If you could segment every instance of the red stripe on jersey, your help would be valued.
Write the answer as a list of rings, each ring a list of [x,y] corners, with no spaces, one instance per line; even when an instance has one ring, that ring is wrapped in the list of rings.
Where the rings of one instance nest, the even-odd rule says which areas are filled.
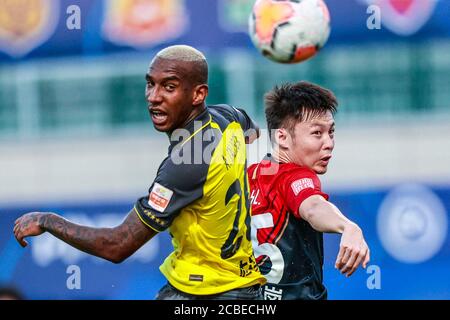
[[[282,230],[284,230],[285,223],[287,220],[288,213],[283,204],[281,211],[280,209],[279,214],[274,214],[274,212],[269,212],[273,215],[272,216],[276,222],[274,220],[274,225],[262,243],[276,243],[276,239],[280,238],[282,234],[280,234]]]
[[[280,231],[278,236],[274,241],[275,245],[276,244],[279,242],[283,235],[289,222],[289,215],[287,209],[286,211],[286,217],[283,224],[283,228]]]

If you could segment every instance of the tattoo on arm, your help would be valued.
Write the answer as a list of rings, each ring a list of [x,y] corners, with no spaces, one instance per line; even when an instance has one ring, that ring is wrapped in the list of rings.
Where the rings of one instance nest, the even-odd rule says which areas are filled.
[[[156,232],[146,226],[141,222],[134,209],[132,209],[122,224],[114,228],[96,228],[79,225],[71,222],[55,214],[44,215],[41,219],[40,224],[42,228],[61,240],[78,249],[85,252],[117,263],[122,261],[131,255],[154,236]]]

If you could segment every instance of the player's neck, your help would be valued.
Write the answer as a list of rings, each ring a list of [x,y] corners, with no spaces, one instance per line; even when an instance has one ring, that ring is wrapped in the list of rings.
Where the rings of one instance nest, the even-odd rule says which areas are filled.
[[[187,124],[194,120],[196,118],[204,111],[205,111],[206,107],[204,103],[203,104],[193,109],[189,116],[187,117],[182,126],[183,128],[187,126]]]
[[[272,153],[272,156],[275,161],[279,163],[294,163],[294,161],[292,161],[291,157],[289,157],[288,153],[283,150],[277,149],[279,148],[275,148]]]

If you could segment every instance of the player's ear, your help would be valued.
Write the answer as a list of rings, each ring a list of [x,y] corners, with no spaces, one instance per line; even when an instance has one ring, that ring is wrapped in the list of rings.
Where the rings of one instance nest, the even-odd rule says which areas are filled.
[[[274,140],[276,145],[281,149],[288,149],[289,147],[289,142],[290,136],[288,132],[285,128],[277,128],[279,129],[275,129],[274,136]]]
[[[194,92],[192,105],[199,105],[203,103],[204,103],[208,94],[208,85],[204,84],[200,84],[202,85],[198,85],[194,88]]]

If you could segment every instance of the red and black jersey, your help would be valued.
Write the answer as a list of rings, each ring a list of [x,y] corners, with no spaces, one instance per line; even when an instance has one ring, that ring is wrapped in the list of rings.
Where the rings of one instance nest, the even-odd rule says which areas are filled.
[[[268,281],[264,288],[264,299],[326,299],[327,295],[326,289],[323,285],[323,234],[313,229],[310,224],[301,218],[299,212],[299,207],[304,200],[313,195],[320,195],[328,200],[328,196],[321,191],[320,181],[315,172],[307,168],[291,163],[277,163],[269,154],[264,160],[249,167],[248,173],[251,192],[252,214],[252,240],[256,257],[261,271]]]

